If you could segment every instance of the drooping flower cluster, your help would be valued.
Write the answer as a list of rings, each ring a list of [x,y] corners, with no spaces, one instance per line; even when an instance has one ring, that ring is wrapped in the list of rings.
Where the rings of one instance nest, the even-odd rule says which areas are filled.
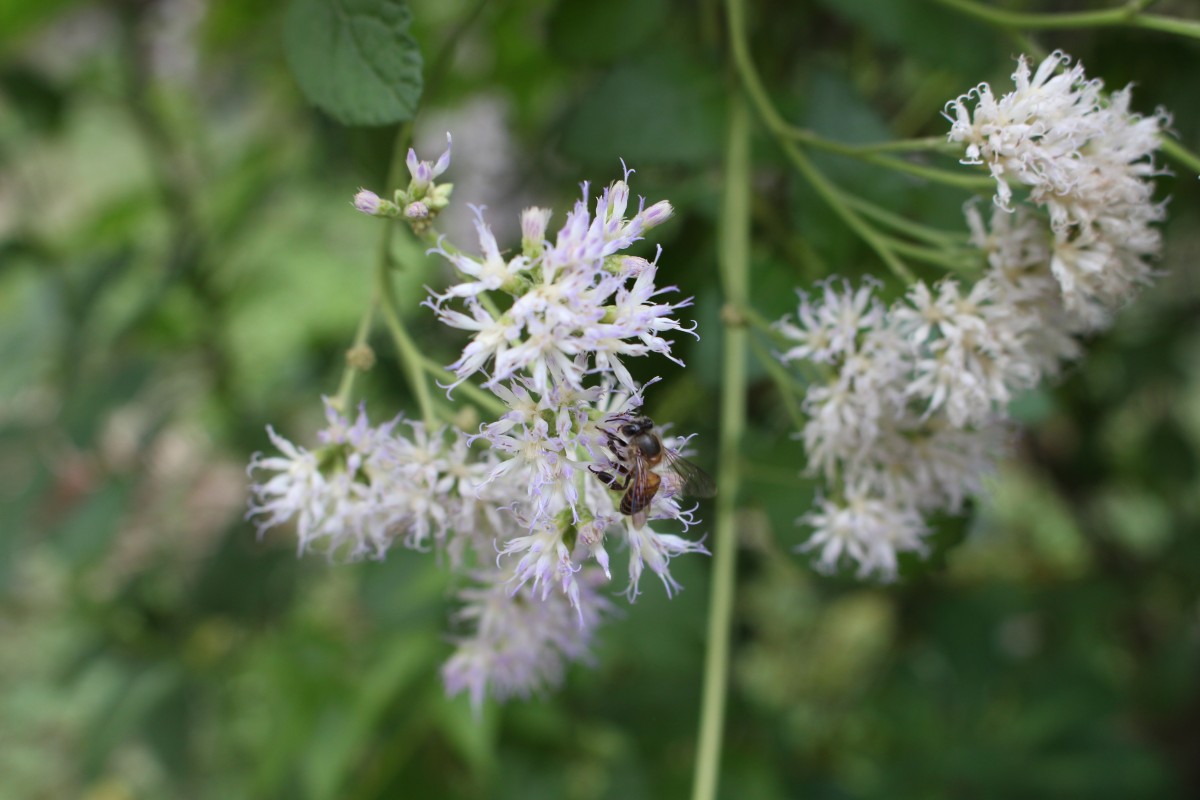
[[[1023,58],[1014,76],[1016,89],[997,100],[986,83],[953,102],[951,141],[966,143],[965,163],[986,165],[998,181],[990,227],[973,204],[965,209],[971,240],[986,256],[987,268],[972,286],[947,278],[932,287],[918,280],[901,299],[885,306],[873,281],[856,288],[843,281],[828,280],[815,297],[802,293],[796,320],[782,320],[777,328],[792,344],[781,360],[812,362],[826,379],[810,382],[802,405],[809,419],[802,430],[810,473],[823,478],[828,491],[801,521],[815,531],[803,549],[819,551],[818,566],[832,571],[848,560],[861,576],[896,577],[898,552],[923,552],[927,516],[935,511],[959,512],[1004,450],[1008,402],[1082,353],[1079,337],[1103,325],[1152,273],[1148,260],[1159,252],[1160,235],[1150,224],[1163,218],[1163,205],[1153,202],[1153,154],[1165,115],[1143,118],[1129,111],[1129,90],[1105,97],[1100,81],[1087,81],[1079,64],[1056,73],[1070,59],[1056,52],[1033,75]],[[1028,202],[1017,205],[1010,181],[1028,188]]]
[[[582,593],[572,602],[561,593],[540,593],[528,586],[513,590],[506,573],[499,570],[477,574],[478,585],[463,590],[459,595],[464,604],[456,617],[473,629],[473,634],[457,639],[457,650],[442,669],[447,692],[452,695],[466,690],[474,707],[479,708],[488,692],[501,701],[513,696],[526,697],[539,687],[558,685],[562,681],[566,664],[571,661],[586,661],[590,654],[591,634],[612,603],[599,592],[605,579],[602,573],[590,570],[577,584]]]
[[[476,708],[490,692],[494,697],[524,696],[560,681],[567,662],[586,658],[595,628],[611,604],[599,591],[611,578],[608,546],[614,536],[629,550],[628,598],[636,597],[646,568],[658,576],[669,594],[679,588],[668,566],[675,555],[707,552],[700,542],[656,530],[643,519],[676,521],[685,531],[696,522],[678,494],[679,484],[665,479],[638,516],[620,513],[621,496],[638,471],[616,430],[641,408],[641,390],[625,361],[654,353],[676,361],[672,333],[695,331],[674,316],[691,301],[661,302],[657,298],[674,288],[655,285],[658,263],[624,252],[673,212],[668,202],[631,206],[627,172],[589,205],[588,186],[551,241],[547,233],[552,212],[534,207],[523,212],[521,251],[507,257],[476,208],[480,254],[469,255],[440,238],[432,250],[454,266],[460,280],[425,301],[443,323],[472,335],[453,369],[456,386],[477,375],[507,410],[469,435],[453,428],[430,431],[420,423],[369,425],[363,412],[353,424],[327,405],[328,427],[320,436],[322,446],[311,453],[269,432],[282,456],[254,459],[250,470],[274,474],[254,486],[250,512],[262,531],[295,519],[302,551],[316,546],[340,557],[381,557],[392,544],[447,552],[450,567],[474,585],[459,591],[457,650],[442,671],[448,693],[467,692]],[[419,234],[449,197],[449,186],[435,183],[449,163],[449,149],[434,165],[408,154],[412,183],[390,203],[363,189],[353,202],[364,213],[408,220]],[[413,216],[408,209],[433,197],[432,214]],[[661,436],[663,448],[678,449],[684,440]]]
[[[1130,111],[1130,87],[1104,95],[1102,80],[1086,78],[1082,65],[1056,50],[1033,71],[1023,56],[1013,77],[1016,88],[998,99],[986,83],[948,104],[952,124],[949,140],[966,145],[964,164],[985,164],[997,181],[996,203],[1009,209],[1013,198],[1010,180],[1028,188],[1030,202],[1046,210],[1054,237],[1050,270],[1059,283],[1066,309],[1091,329],[1105,327],[1112,310],[1121,306],[1136,289],[1154,276],[1149,262],[1161,248],[1161,235],[1153,225],[1165,217],[1164,205],[1153,201],[1153,184],[1149,179],[1160,172],[1152,157],[1170,117],[1161,109],[1148,118]]]

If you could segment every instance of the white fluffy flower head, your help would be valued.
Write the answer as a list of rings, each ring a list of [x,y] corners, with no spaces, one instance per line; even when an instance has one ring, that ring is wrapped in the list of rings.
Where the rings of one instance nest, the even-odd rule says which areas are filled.
[[[1152,157],[1171,118],[1161,109],[1149,117],[1132,112],[1129,87],[1106,95],[1102,80],[1086,78],[1083,66],[1056,50],[1033,71],[1023,56],[1013,76],[1015,89],[997,98],[987,83],[948,103],[946,115],[952,123],[948,139],[966,146],[963,163],[985,165],[996,180],[995,202],[1003,209],[1012,210],[1014,184],[1028,188],[1030,201],[1045,210],[1054,239],[1050,270],[1060,286],[1065,307],[1082,326],[1092,329],[1107,326],[1111,312],[1127,302],[1138,286],[1149,282],[1154,276],[1150,263],[1161,251],[1161,237],[1154,225],[1165,217],[1164,205],[1154,202],[1152,177],[1160,172]]]

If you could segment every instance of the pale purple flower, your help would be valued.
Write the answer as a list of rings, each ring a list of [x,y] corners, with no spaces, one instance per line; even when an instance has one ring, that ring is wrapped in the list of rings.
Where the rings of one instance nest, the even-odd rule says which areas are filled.
[[[406,164],[411,176],[410,194],[418,196],[430,186],[438,176],[444,173],[450,164],[451,157],[452,137],[448,131],[446,149],[439,157],[435,163],[419,159],[414,149],[410,147],[406,159]]]
[[[658,533],[649,525],[639,528],[630,520],[625,523],[624,531],[630,554],[629,569],[629,584],[626,593],[631,602],[640,594],[639,583],[646,566],[661,580],[668,596],[681,590],[681,585],[670,575],[669,562],[673,557],[686,553],[710,554],[701,541],[688,540],[676,535]]]
[[[522,245],[522,252],[534,258],[540,254],[545,244],[547,227],[552,214],[552,210],[536,207],[525,208],[521,215]]]
[[[581,626],[583,621],[580,605],[580,591],[576,576],[582,567],[574,562],[560,526],[551,524],[537,529],[529,534],[515,537],[507,541],[499,554],[498,561],[510,556],[513,575],[510,581],[514,593],[528,584],[533,595],[538,597],[540,588],[540,600],[546,600],[552,591],[559,590],[579,612]]]
[[[475,712],[479,713],[487,695],[501,701],[515,696],[525,698],[561,684],[567,662],[588,661],[594,630],[612,604],[598,591],[605,578],[598,570],[582,571],[576,583],[579,593],[575,608],[567,597],[555,591],[541,598],[529,586],[519,587],[515,594],[510,589],[512,572],[503,569],[475,575],[480,585],[459,592],[463,607],[455,615],[457,620],[472,629],[469,633],[456,639],[456,651],[441,670],[447,694],[452,696],[465,691]]]
[[[270,439],[283,455],[270,457],[254,456],[249,469],[251,475],[258,471],[275,474],[252,486],[248,517],[255,520],[260,535],[295,518],[299,553],[319,547],[329,555],[355,559],[369,555],[379,557],[387,550],[406,512],[391,502],[388,493],[392,483],[385,455],[396,420],[373,428],[362,409],[353,424],[326,402],[327,428],[317,435],[322,445],[315,453],[293,444],[268,428]]]
[[[630,390],[637,389],[622,359],[655,353],[679,361],[666,334],[676,331],[695,332],[672,316],[690,303],[690,298],[676,303],[655,302],[656,296],[675,289],[655,287],[656,264],[619,253],[670,216],[670,204],[658,203],[647,209],[641,199],[632,218],[625,218],[630,201],[628,184],[622,179],[604,190],[596,201],[594,216],[588,208],[588,186],[551,243],[545,240],[550,211],[531,207],[522,217],[522,252],[505,257],[477,209],[481,254],[474,257],[441,244],[432,251],[444,256],[466,280],[433,294],[428,303],[445,325],[475,332],[474,340],[451,367],[458,383],[479,371],[489,372],[488,387],[527,377],[540,393],[561,385],[582,388],[589,374],[614,374]],[[506,308],[501,314],[483,310],[485,297],[491,293],[506,293],[508,299],[486,305],[490,308]],[[463,300],[469,315],[454,307],[454,300]]]
[[[299,554],[316,548],[331,556],[353,560],[365,557],[381,558],[396,541],[413,550],[447,546],[453,532],[473,525],[479,501],[477,493],[491,464],[470,457],[461,433],[447,446],[447,430],[428,431],[421,422],[406,423],[407,436],[397,429],[397,420],[372,427],[363,408],[352,423],[326,402],[327,427],[317,434],[320,445],[314,452],[295,445],[268,428],[269,436],[282,455],[252,458],[250,473],[265,472],[269,476],[252,485],[248,517],[255,519],[260,532],[295,521]]]

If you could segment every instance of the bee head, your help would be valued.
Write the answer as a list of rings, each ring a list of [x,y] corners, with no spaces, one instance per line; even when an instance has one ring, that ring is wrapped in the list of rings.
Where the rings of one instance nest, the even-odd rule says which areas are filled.
[[[653,429],[654,424],[649,418],[642,416],[627,418],[629,419],[619,426],[619,431],[624,438],[630,439],[649,432]]]

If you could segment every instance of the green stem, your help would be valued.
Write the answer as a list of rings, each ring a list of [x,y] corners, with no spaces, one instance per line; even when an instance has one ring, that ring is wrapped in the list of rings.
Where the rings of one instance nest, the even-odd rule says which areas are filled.
[[[947,141],[945,136],[932,136],[912,139],[902,139],[885,142],[862,144],[849,144],[844,146],[854,153],[915,152],[935,151],[950,154],[957,154],[961,152],[961,146]]]
[[[843,200],[840,190],[829,181],[812,163],[802,149],[790,142],[780,141],[780,145],[786,155],[842,221],[871,247],[890,270],[905,283],[913,283],[915,276],[893,251],[887,242],[876,229],[850,208]],[[739,4],[740,0],[730,0],[731,6]]]
[[[719,458],[717,476],[720,492],[716,500],[713,568],[704,681],[692,800],[714,800],[718,788],[725,712],[729,678],[729,653],[735,589],[737,506],[741,473],[740,445],[745,425],[747,372],[746,355],[748,332],[742,319],[727,319],[725,328]],[[740,92],[732,102],[725,172],[725,190],[720,227],[719,267],[726,300],[735,309],[748,306],[750,267],[751,176],[749,116]]]
[[[794,129],[774,108],[753,64],[746,39],[743,0],[726,0],[731,51],[734,64],[743,88],[766,126],[776,137],[781,148],[787,156],[837,215],[872,248],[893,273],[907,284],[916,280],[909,269],[888,247],[871,225],[865,221],[842,201],[838,191],[811,162],[803,151],[789,138]]]
[[[988,6],[969,0],[934,0],[941,4],[990,23],[1003,27],[1034,29],[1057,29],[1136,24],[1142,10],[1154,0],[1133,0],[1120,7],[1096,11],[1060,13],[1031,13],[1013,12]]]
[[[391,277],[392,255],[392,239],[397,223],[389,221],[383,221],[377,253],[375,273],[375,294],[386,324],[392,337],[402,366],[408,374],[408,382],[416,398],[422,418],[427,426],[432,428],[437,420],[426,376],[422,364],[422,354],[415,344],[404,325],[399,310]],[[409,121],[398,129],[388,170],[387,187],[399,185],[405,166],[405,158],[413,124]]]
[[[995,181],[987,177],[917,164],[884,154],[882,145],[853,145],[831,140],[807,130],[789,126],[780,133],[814,148],[840,155],[943,184],[973,190],[980,189],[991,190]],[[911,140],[895,144],[910,145]],[[938,139],[939,145],[945,141]]]
[[[1200,174],[1200,157],[1183,146],[1168,134],[1161,134],[1160,139],[1160,147],[1166,155],[1181,164],[1190,171]]]
[[[949,170],[917,164],[890,156],[869,152],[847,153],[865,162],[941,184],[974,191],[979,190],[991,190],[994,186],[994,180],[984,176],[956,172]]]
[[[957,272],[973,273],[977,271],[978,251],[967,247],[968,242],[966,236],[952,234],[915,223],[878,206],[848,193],[842,193],[842,199],[850,206],[893,230],[925,243],[914,243],[880,231],[880,237],[886,241],[889,248],[899,254]]]
[[[1147,15],[1138,15],[1130,23],[1140,28],[1165,32],[1187,37],[1200,39],[1200,21],[1179,19],[1157,15]]]
[[[928,226],[909,219],[853,194],[842,193],[843,200],[853,209],[893,230],[907,235],[913,239],[937,246],[961,246],[967,243],[967,236],[961,232],[953,232]]]
[[[398,311],[389,276],[384,272],[379,277],[383,316],[399,355],[402,366],[408,372],[408,381],[416,397],[422,418],[428,425],[432,426],[436,416],[426,376],[421,363],[421,353],[404,326]]]
[[[792,424],[794,431],[801,431],[805,428],[806,421],[796,397],[797,391],[797,382],[763,344],[753,337],[749,337],[749,342],[756,357],[761,365],[776,384]]]
[[[489,393],[469,382],[462,382],[455,390],[460,391],[482,409],[499,416],[509,411],[508,407],[494,395]],[[424,357],[422,365],[426,372],[433,377],[449,384],[456,380],[456,376],[428,357]]]
[[[931,248],[927,246],[892,238],[891,247],[901,254],[920,261],[955,272],[972,274],[976,271],[969,258],[965,254],[957,255],[953,252]]]
[[[966,14],[1001,27],[1045,30],[1054,29],[1124,26],[1159,31],[1192,38],[1200,38],[1200,21],[1180,19],[1172,17],[1141,13],[1155,0],[1132,0],[1124,5],[1115,8],[1096,11],[1061,13],[1030,13],[1012,12],[983,5],[972,0],[935,0],[943,5],[953,8]]]
[[[350,399],[355,380],[360,370],[347,360],[339,383],[339,387],[333,403],[334,407],[340,411],[344,411]],[[373,297],[360,321],[351,349],[362,347],[367,342],[378,305],[377,298]]]

